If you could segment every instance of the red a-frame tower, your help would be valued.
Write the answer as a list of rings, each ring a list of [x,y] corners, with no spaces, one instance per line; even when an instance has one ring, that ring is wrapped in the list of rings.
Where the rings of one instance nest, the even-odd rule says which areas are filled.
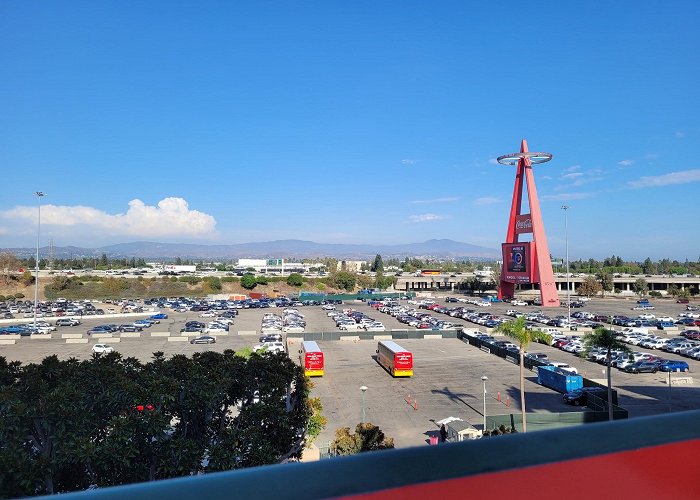
[[[503,261],[498,294],[499,299],[514,297],[515,284],[539,284],[542,307],[556,307],[560,305],[553,272],[532,169],[532,165],[551,161],[552,155],[548,153],[532,153],[528,151],[527,141],[522,139],[520,153],[508,154],[498,158],[499,163],[509,165],[517,165],[516,175],[506,242],[502,244]],[[526,182],[530,214],[521,214],[523,192],[523,187]],[[532,233],[532,241],[519,242],[519,235]]]

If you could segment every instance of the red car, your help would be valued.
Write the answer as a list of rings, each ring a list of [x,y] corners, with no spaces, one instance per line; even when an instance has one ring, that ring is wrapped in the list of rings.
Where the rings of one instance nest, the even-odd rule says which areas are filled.
[[[680,304],[687,304],[689,303],[689,299],[685,298],[681,298],[676,301],[676,302]]]
[[[565,345],[569,343],[569,341],[567,340],[562,339],[560,340],[556,340],[552,345],[557,348],[562,349]]]

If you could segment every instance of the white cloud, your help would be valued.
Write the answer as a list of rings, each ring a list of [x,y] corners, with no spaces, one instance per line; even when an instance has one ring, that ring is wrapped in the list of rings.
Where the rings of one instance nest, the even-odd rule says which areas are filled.
[[[416,160],[410,159],[402,159],[401,162],[402,164],[407,165],[412,165],[416,163]]]
[[[577,171],[581,169],[581,166],[579,165],[574,165],[572,166],[568,167],[562,171],[566,172],[573,172]]]
[[[199,211],[190,210],[187,201],[182,198],[170,197],[160,201],[157,206],[148,206],[138,199],[130,200],[127,212],[123,214],[109,214],[96,208],[84,206],[59,206],[48,204],[41,207],[41,224],[67,227],[74,226],[88,226],[94,231],[100,231],[113,235],[124,235],[150,237],[182,237],[209,236],[214,234],[216,225],[215,217]],[[0,213],[4,219],[22,219],[34,221],[37,215],[36,207],[20,206]]]
[[[440,215],[432,214],[423,214],[419,215],[413,215],[409,216],[408,222],[414,223],[429,222],[444,219],[445,217]]]
[[[590,198],[596,195],[593,193],[561,193],[554,195],[547,195],[541,196],[541,199],[549,201],[561,201],[574,200],[585,199]]]
[[[635,162],[635,161],[630,159],[626,159],[618,162],[618,165],[622,167],[625,167],[633,165]]]
[[[455,197],[445,197],[441,198],[438,198],[426,200],[415,200],[410,203],[414,204],[423,204],[442,203],[446,203],[458,201],[461,198]]]
[[[584,174],[581,172],[572,172],[561,176],[561,179],[571,179],[583,176]]]
[[[500,203],[503,201],[500,198],[496,197],[481,197],[479,198],[478,198],[473,201],[473,205],[478,206],[485,206]]]
[[[678,138],[682,138],[686,137],[687,134],[683,131],[676,131],[675,133],[675,137]]]
[[[669,185],[683,184],[696,182],[700,182],[700,169],[691,169],[689,170],[674,172],[657,176],[645,176],[627,183],[630,188],[659,187]]]
[[[538,177],[543,180],[550,180],[553,178],[550,176],[545,175]]]

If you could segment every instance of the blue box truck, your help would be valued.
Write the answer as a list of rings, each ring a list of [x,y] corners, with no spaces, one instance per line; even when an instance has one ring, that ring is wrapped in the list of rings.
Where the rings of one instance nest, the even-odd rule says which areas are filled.
[[[583,377],[579,375],[574,375],[567,373],[552,365],[538,366],[538,384],[548,387],[562,393],[567,393],[583,387]]]

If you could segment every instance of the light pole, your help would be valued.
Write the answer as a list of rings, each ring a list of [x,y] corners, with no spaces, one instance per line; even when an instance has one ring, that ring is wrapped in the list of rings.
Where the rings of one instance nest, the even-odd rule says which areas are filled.
[[[568,234],[568,209],[571,207],[567,205],[562,205],[560,209],[564,210],[565,216],[565,235],[566,257],[566,265],[567,287],[567,327],[570,331],[571,327],[570,324],[571,312],[570,289],[570,282],[569,259]]]
[[[362,423],[364,424],[366,419],[365,408],[365,394],[368,388],[364,385],[360,387],[360,388],[362,395]]]
[[[39,274],[39,253],[40,237],[41,215],[41,198],[46,195],[44,192],[38,191],[33,194],[37,196],[38,202],[38,212],[37,235],[36,255],[35,278],[35,287],[34,308],[33,315],[34,327],[36,331],[37,320],[38,298]]]
[[[483,432],[487,431],[486,430],[486,382],[488,379],[488,377],[484,375],[481,379],[483,383]]]

